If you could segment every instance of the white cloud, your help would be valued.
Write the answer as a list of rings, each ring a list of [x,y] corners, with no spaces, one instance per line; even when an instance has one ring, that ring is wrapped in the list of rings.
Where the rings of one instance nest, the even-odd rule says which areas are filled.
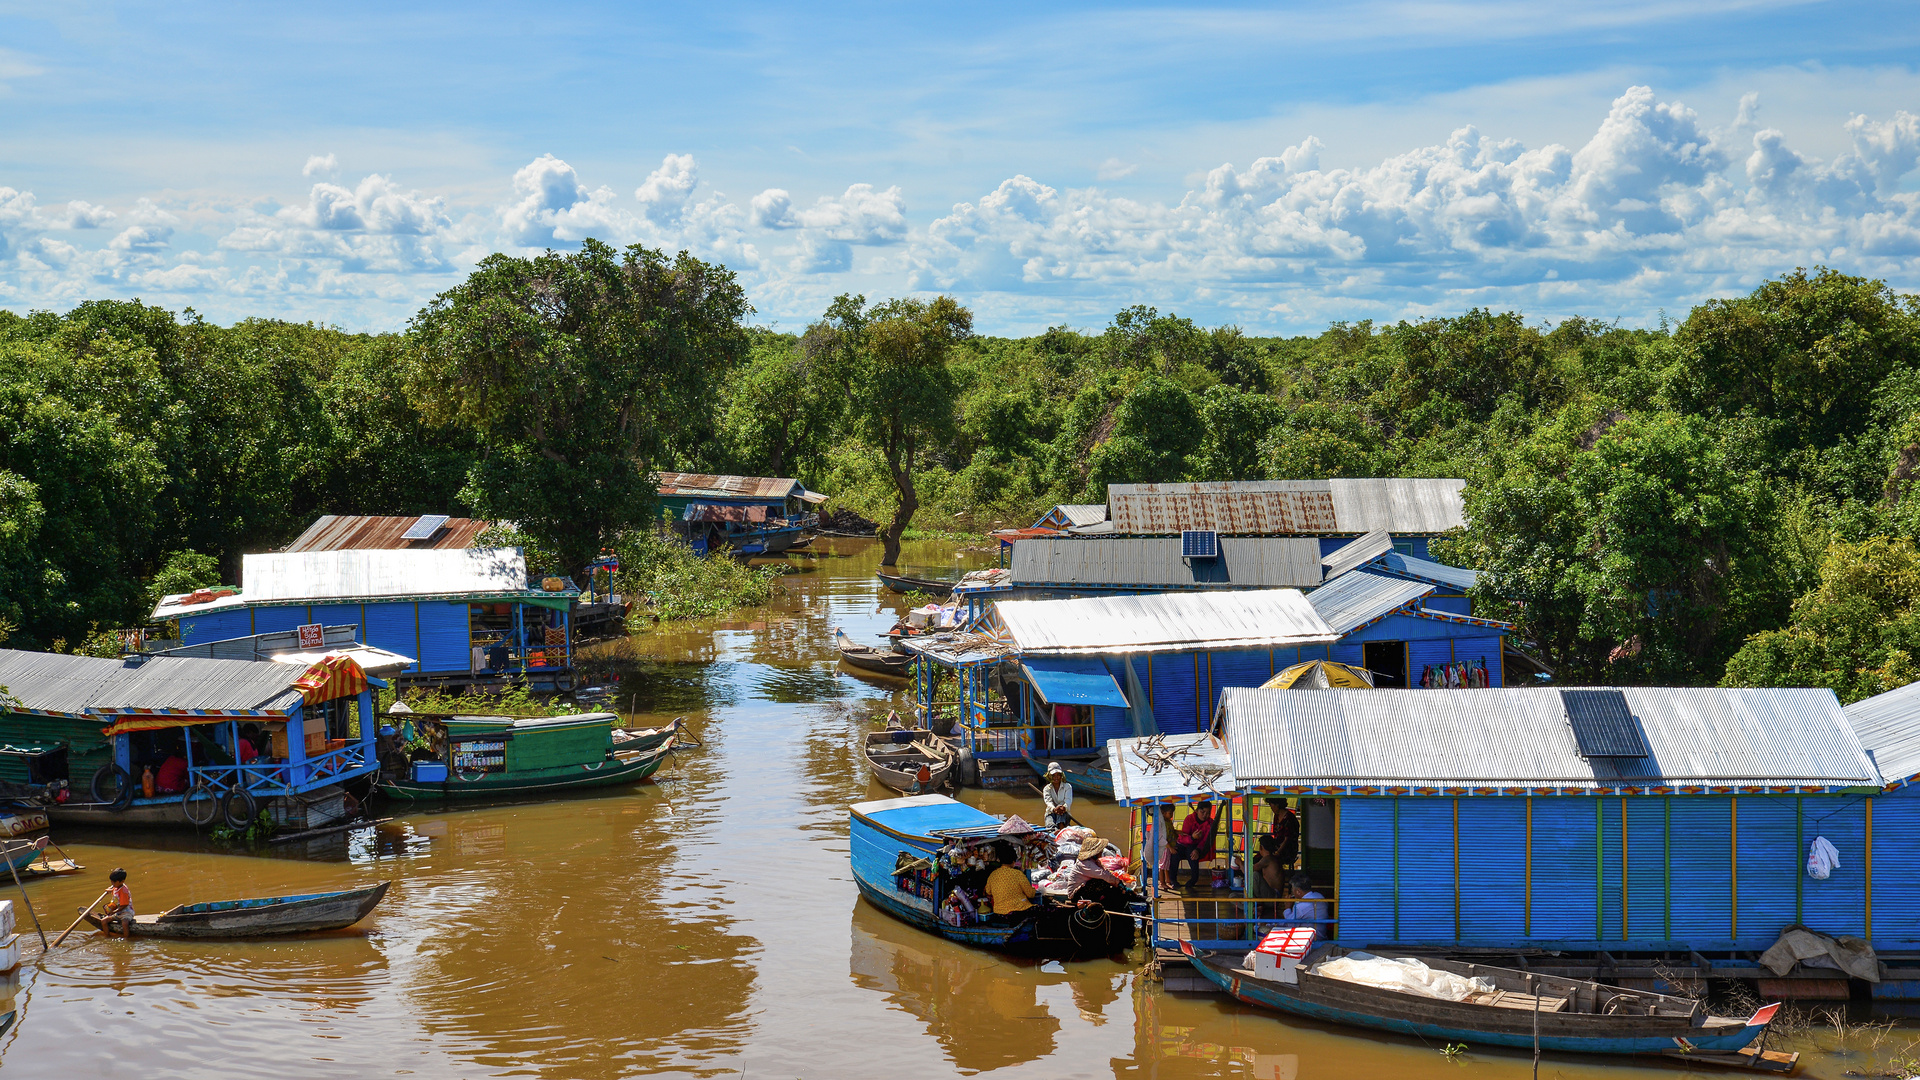
[[[661,167],[652,172],[634,194],[648,219],[658,222],[668,222],[676,220],[681,216],[698,182],[696,161],[691,155],[669,154],[664,159]]]
[[[767,189],[752,201],[752,221],[761,227],[780,229],[802,228],[819,234],[822,238],[847,243],[872,245],[896,242],[905,238],[909,230],[904,199],[897,185],[882,191],[870,184],[856,183],[838,197],[821,196],[813,206],[795,210],[788,192],[781,189]]]
[[[323,156],[319,155],[309,156],[302,170],[302,175],[309,177],[319,174],[330,174],[337,171],[338,165],[336,155],[329,153]]]
[[[109,250],[133,252],[156,252],[167,248],[174,230],[169,226],[161,224],[131,226],[115,236],[108,246]]]
[[[77,229],[88,229],[97,228],[114,219],[117,215],[105,207],[94,205],[81,200],[76,200],[68,202],[65,214],[49,223],[52,228]]]
[[[1109,157],[1099,165],[1096,171],[1096,178],[1102,181],[1111,181],[1125,178],[1138,171],[1138,164],[1125,162],[1117,157]]]

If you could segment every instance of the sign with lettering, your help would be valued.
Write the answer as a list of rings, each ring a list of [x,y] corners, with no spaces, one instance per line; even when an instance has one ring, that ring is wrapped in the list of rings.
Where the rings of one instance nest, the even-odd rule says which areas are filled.
[[[301,649],[316,649],[324,646],[324,632],[322,624],[316,623],[297,626],[298,642]]]

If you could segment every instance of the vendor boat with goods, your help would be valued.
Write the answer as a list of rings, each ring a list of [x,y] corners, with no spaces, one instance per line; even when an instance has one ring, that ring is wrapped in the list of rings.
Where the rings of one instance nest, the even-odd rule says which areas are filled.
[[[607,712],[554,717],[438,716],[417,713],[405,716],[426,746],[409,752],[399,749],[397,737],[389,737],[377,789],[384,795],[405,801],[479,797],[511,798],[642,781],[654,775],[677,744],[672,730],[647,749],[628,749],[629,742],[652,742],[658,729],[630,739],[616,739],[614,727],[619,717]]]
[[[956,942],[1007,951],[1064,957],[1108,956],[1126,950],[1134,941],[1136,920],[1144,909],[1124,854],[1083,827],[1036,828],[1016,817],[995,816],[937,794],[858,803],[850,807],[850,858],[856,881],[865,900],[898,919]],[[1007,910],[994,910],[996,895]]]
[[[1586,981],[1540,975],[1519,970],[1431,958],[1390,958],[1315,942],[1312,926],[1276,928],[1249,954],[1202,952],[1186,941],[1180,944],[1198,973],[1226,993],[1246,1003],[1312,1019],[1477,1046],[1492,1045],[1566,1053],[1629,1055],[1672,1055],[1688,1061],[1773,1072],[1789,1072],[1797,1056],[1754,1048],[1779,1006],[1767,1006],[1748,1019],[1709,1016],[1700,1001]]]

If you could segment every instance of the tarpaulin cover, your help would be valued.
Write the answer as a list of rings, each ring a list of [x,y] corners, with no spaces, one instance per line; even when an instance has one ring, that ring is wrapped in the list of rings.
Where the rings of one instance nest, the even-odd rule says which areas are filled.
[[[748,506],[704,504],[689,504],[685,513],[685,520],[697,522],[765,522],[768,517],[768,507],[760,505]]]
[[[358,695],[368,689],[365,673],[352,657],[335,653],[314,664],[294,684],[301,692],[304,701],[309,704]]]
[[[1103,663],[1093,658],[1050,657],[1030,659],[1022,664],[1023,669],[1042,698],[1050,704],[1110,706],[1120,708],[1128,708],[1128,701]]]

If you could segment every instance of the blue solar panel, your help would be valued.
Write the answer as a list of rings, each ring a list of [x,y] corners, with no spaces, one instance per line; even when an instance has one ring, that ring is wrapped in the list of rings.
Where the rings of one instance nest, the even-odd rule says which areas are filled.
[[[1643,736],[1621,692],[1616,690],[1562,690],[1560,694],[1580,752],[1586,758],[1639,758],[1647,756],[1649,752]]]
[[[1212,531],[1183,531],[1181,534],[1182,558],[1200,558],[1209,559],[1218,557],[1218,544],[1217,533]]]

